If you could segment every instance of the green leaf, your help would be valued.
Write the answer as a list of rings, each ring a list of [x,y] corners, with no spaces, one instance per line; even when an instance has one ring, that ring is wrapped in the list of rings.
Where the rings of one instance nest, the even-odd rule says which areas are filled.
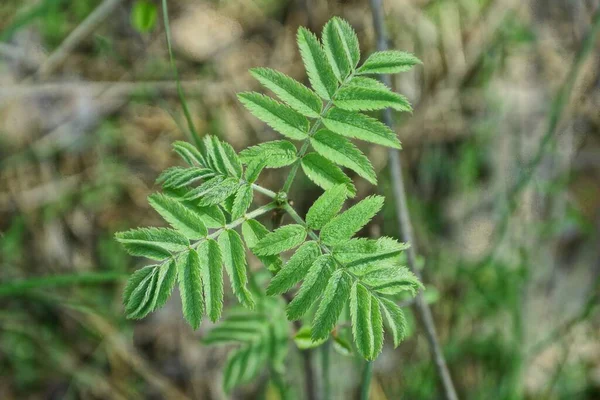
[[[151,311],[151,299],[153,295],[157,278],[157,270],[156,266],[150,266],[137,271],[130,279],[126,288],[124,302],[127,318],[136,319],[142,318]]]
[[[371,88],[385,90],[389,90],[387,86],[380,81],[372,78],[361,76],[354,76],[348,84],[349,86],[353,86]]]
[[[153,311],[164,306],[171,294],[175,284],[177,276],[177,267],[174,259],[163,264],[159,268],[156,289],[155,296],[153,302]]]
[[[321,155],[316,153],[310,153],[303,156],[301,164],[302,168],[307,177],[317,185],[326,190],[340,184],[344,184],[348,194],[351,197],[355,196],[356,190],[351,180],[341,169]]]
[[[337,245],[333,249],[333,253],[337,260],[344,264],[360,264],[364,260],[381,255],[387,255],[391,253],[397,254],[411,247],[408,243],[401,243],[390,237],[381,237],[376,240],[364,238],[355,238]],[[392,257],[393,261],[397,261],[398,257]]]
[[[219,149],[219,142],[217,138],[211,135],[204,136],[202,143],[203,148],[203,152],[205,155],[205,159],[207,163],[207,167],[220,174],[227,175],[228,173],[227,168],[225,164]]]
[[[344,137],[327,130],[319,130],[311,139],[311,144],[316,151],[323,156],[333,162],[340,165],[351,169],[371,183],[376,185],[377,181],[375,172],[367,157],[355,146],[350,141]]]
[[[187,249],[189,245],[188,239],[181,234],[173,230],[165,228],[139,228],[124,232],[120,232],[115,234],[116,239],[120,242],[128,253],[135,256],[141,256],[153,259],[160,260],[170,256],[172,252],[179,252]]]
[[[220,175],[204,183],[198,187],[188,192],[185,197],[185,200],[193,200],[198,199],[198,205],[203,206],[208,206],[222,203],[229,197],[236,192],[240,184],[238,180],[234,178],[222,178]]]
[[[296,320],[302,317],[308,310],[321,296],[325,288],[335,266],[334,260],[331,255],[322,255],[317,258],[309,270],[300,289],[293,300],[288,305],[286,309],[288,320]]]
[[[351,288],[350,305],[352,328],[354,340],[358,350],[363,357],[368,360],[374,360],[381,351],[383,342],[383,326],[381,313],[377,299],[371,295],[365,287],[357,282]]]
[[[156,266],[152,265],[141,268],[136,271],[129,277],[123,293],[123,305],[126,306],[132,301],[132,295],[137,288],[141,285],[145,278],[154,273]],[[134,301],[135,303],[139,303],[139,299]],[[136,308],[135,304],[132,308]]]
[[[266,293],[271,296],[281,294],[289,290],[306,276],[311,266],[320,254],[320,249],[317,243],[313,241],[309,241],[302,244],[280,271],[272,279],[267,288]]]
[[[224,370],[224,389],[227,394],[235,387],[253,380],[264,367],[267,357],[267,348],[261,341],[260,343],[242,347],[231,352],[226,362]]]
[[[193,167],[197,165],[203,167],[209,167],[204,157],[198,149],[193,145],[187,142],[181,141],[177,141],[173,143],[173,150],[189,165]]]
[[[265,167],[270,168],[280,168],[292,164],[297,158],[297,150],[293,143],[283,140],[271,141],[247,148],[240,153],[241,161],[247,164],[254,161],[265,161]]]
[[[321,231],[320,236],[324,243],[328,245],[335,245],[349,239],[367,224],[377,213],[383,205],[384,198],[381,196],[369,196],[336,217],[326,224]]]
[[[178,274],[179,286],[182,304],[183,314],[187,322],[191,325],[193,329],[197,329],[200,325],[204,308],[202,293],[201,266],[198,254],[195,250],[191,249],[186,254],[177,259]]]
[[[221,209],[217,205],[203,206],[198,206],[192,202],[186,201],[182,203],[195,213],[201,217],[204,223],[207,228],[218,228],[223,227],[226,223],[225,215]]]
[[[295,110],[308,117],[315,118],[319,118],[322,106],[322,101],[314,92],[299,82],[288,76],[275,70],[268,68],[255,68],[250,70],[251,74],[262,84],[273,92],[282,100]]]
[[[310,81],[313,88],[318,95],[327,100],[331,99],[337,89],[338,83],[336,77],[329,64],[319,41],[315,35],[304,27],[300,27],[297,34],[297,40],[301,55]]]
[[[260,174],[267,164],[267,160],[257,160],[255,161],[250,161],[247,165],[245,173],[245,180],[249,183],[254,183],[258,178]]]
[[[178,189],[189,185],[200,180],[205,180],[214,177],[215,173],[211,170],[206,168],[197,168],[199,167],[186,168],[174,167],[166,170],[161,174],[157,180],[157,183],[162,184],[163,188],[168,189]]]
[[[242,225],[242,231],[247,247],[252,250],[259,240],[266,236],[270,232],[259,222],[253,219],[245,221]],[[278,255],[272,255],[268,256],[257,256],[262,263],[272,272],[278,272],[282,267],[283,262]]]
[[[352,282],[347,272],[342,269],[337,269],[330,278],[325,289],[322,300],[318,308],[313,321],[311,339],[316,340],[327,338],[337,322],[340,314],[349,296]]]
[[[342,337],[338,335],[333,338],[334,340],[334,349],[340,354],[346,356],[351,356],[353,352],[351,343],[349,341]]]
[[[150,204],[171,226],[190,239],[200,239],[207,235],[208,231],[202,220],[201,216],[194,213],[193,211],[174,199],[161,194],[155,193],[148,198]]]
[[[398,346],[400,342],[404,340],[407,332],[407,323],[403,312],[399,306],[389,299],[379,298],[379,303],[385,316],[386,322],[392,333],[394,345],[394,348]]]
[[[408,291],[413,296],[415,296],[419,290],[424,288],[419,279],[409,270],[405,267],[401,266],[395,266],[376,270],[375,270],[361,277],[362,282],[370,286],[373,291],[383,294],[390,295],[397,294],[404,291]]]
[[[295,111],[291,108],[274,100],[267,96],[254,92],[238,93],[238,97],[245,107],[256,117],[286,137],[297,140],[302,140],[306,138],[309,127],[309,122],[304,116]]]
[[[246,287],[247,281],[246,269],[247,269],[245,250],[241,238],[237,232],[233,230],[225,230],[219,237],[219,244],[222,251],[225,267],[231,282],[233,291],[240,303],[250,309],[254,308],[255,304],[251,294]]]
[[[305,350],[317,347],[327,341],[327,337],[314,341],[311,337],[311,326],[302,326],[298,331],[294,337],[294,341],[299,350]]]
[[[336,185],[324,192],[314,203],[310,208],[306,216],[306,222],[309,227],[318,231],[335,216],[340,211],[347,196],[346,185]]]
[[[356,66],[360,58],[360,53],[358,39],[352,27],[344,20],[335,16],[323,27],[323,43],[325,52],[334,73],[340,82],[344,80]]]
[[[324,125],[333,132],[347,137],[354,138],[381,145],[394,148],[401,148],[400,142],[396,136],[395,132],[379,121],[375,119],[359,113],[347,111],[337,108],[332,108],[323,120]]]
[[[152,31],[156,24],[157,16],[157,9],[156,5],[148,1],[144,0],[138,0],[134,3],[131,15],[131,24],[138,32],[143,33],[147,33]]]
[[[412,112],[412,108],[409,101],[402,95],[391,91],[387,88],[379,87],[369,87],[350,85],[339,89],[334,100],[334,104],[338,107],[348,111],[360,111],[381,110],[389,107],[399,111],[407,111]]]
[[[252,249],[253,252],[258,255],[275,255],[298,246],[305,240],[307,234],[306,230],[303,226],[296,224],[290,224],[279,228],[260,239]]]
[[[128,295],[129,299],[126,305],[127,318],[140,319],[144,317],[149,313],[163,306],[170,296],[176,279],[176,267],[173,259],[160,265],[143,268],[152,270],[151,274],[145,276],[146,279],[139,280],[137,288],[126,288],[126,292],[130,291]]]
[[[221,141],[217,137],[212,136],[213,143],[218,155],[219,161],[224,167],[228,175],[239,179],[242,175],[242,167],[241,162],[232,146],[228,143]]]
[[[213,323],[220,318],[223,306],[223,278],[222,265],[223,263],[220,249],[218,243],[212,239],[208,239],[200,244],[197,250],[201,267],[206,313]]]
[[[244,184],[240,186],[235,195],[232,210],[231,216],[234,220],[242,217],[246,212],[250,206],[252,202],[253,198],[253,190],[250,184]]]
[[[389,50],[385,51],[376,52],[370,55],[357,72],[359,74],[389,74],[398,73],[410,70],[414,65],[421,64],[421,61],[411,53],[399,51]]]

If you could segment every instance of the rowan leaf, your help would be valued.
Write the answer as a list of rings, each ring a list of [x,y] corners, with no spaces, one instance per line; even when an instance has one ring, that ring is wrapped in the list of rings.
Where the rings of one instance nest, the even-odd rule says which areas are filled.
[[[375,119],[359,113],[347,111],[336,107],[331,109],[323,120],[324,125],[333,132],[347,137],[359,139],[368,142],[399,149],[401,148],[400,142],[393,131],[381,122]]]
[[[414,66],[422,63],[419,59],[410,53],[392,50],[376,52],[370,55],[357,72],[359,74],[391,74],[398,73],[410,70]]]
[[[250,206],[252,202],[253,198],[253,190],[250,184],[244,184],[240,186],[235,194],[234,200],[232,208],[231,216],[234,220],[242,217],[246,212]]]
[[[314,262],[310,268],[304,280],[300,289],[292,301],[288,305],[286,309],[288,320],[296,320],[302,317],[308,310],[321,296],[333,271],[335,264],[334,260],[331,255],[320,255]]]
[[[320,98],[311,90],[299,82],[288,76],[275,70],[268,68],[254,68],[249,71],[259,82],[278,96],[283,101],[295,110],[304,115],[311,118],[319,118],[323,103]]]
[[[245,180],[249,183],[254,183],[258,178],[260,174],[267,164],[267,160],[257,160],[247,163],[245,174]]]
[[[202,279],[206,312],[212,322],[216,322],[221,316],[223,305],[223,264],[221,252],[218,244],[214,239],[209,239],[204,241],[199,245],[197,250],[201,266]]]
[[[328,62],[324,51],[319,41],[315,35],[304,27],[300,27],[297,34],[297,40],[301,55],[310,81],[313,88],[318,95],[329,101],[336,91],[338,84],[337,79]]]
[[[309,122],[303,115],[267,96],[254,92],[245,92],[238,94],[238,97],[245,107],[256,117],[286,137],[297,140],[302,140],[306,138],[309,127]]]
[[[424,288],[419,279],[409,270],[403,266],[392,266],[392,267],[377,269],[362,276],[361,281],[370,287],[372,291],[387,295],[397,294],[404,291],[408,291],[412,296],[416,295],[418,291]]]
[[[162,185],[164,189],[178,189],[189,185],[197,181],[209,179],[215,176],[215,172],[207,168],[200,168],[196,167],[188,168],[175,167],[166,170],[160,175],[156,182]]]
[[[205,158],[207,162],[209,168],[218,173],[224,175],[228,175],[228,171],[222,156],[219,146],[219,140],[215,137],[211,135],[206,135],[202,142],[203,150],[205,154]]]
[[[267,142],[254,146],[248,148],[240,152],[240,159],[246,164],[256,161],[264,161],[267,168],[280,168],[292,164],[297,158],[297,150],[293,143],[285,140]]]
[[[207,228],[202,220],[202,217],[176,200],[162,194],[157,193],[152,195],[148,199],[150,204],[171,226],[190,239],[199,239],[205,237],[208,232]]]
[[[195,250],[191,249],[184,255],[178,257],[177,262],[179,286],[182,304],[183,314],[187,322],[191,325],[193,329],[197,329],[200,325],[204,308],[202,293],[201,266],[198,254]]]
[[[309,227],[318,231],[335,216],[340,211],[347,196],[347,192],[346,185],[341,184],[332,187],[324,192],[313,204],[308,211],[306,217],[306,222]]]
[[[222,203],[229,197],[235,193],[239,186],[239,180],[232,178],[224,178],[220,175],[213,178],[187,193],[184,198],[186,200],[197,200],[197,204],[201,206],[208,206]]]
[[[340,314],[349,296],[352,283],[351,279],[347,272],[342,269],[337,269],[332,275],[328,282],[323,294],[323,297],[315,315],[312,327],[311,339],[314,341],[321,339],[327,338],[337,322]]]
[[[342,86],[338,91],[334,100],[334,104],[338,107],[348,111],[362,111],[381,110],[389,107],[399,111],[407,111],[412,112],[412,108],[409,101],[402,95],[391,91],[387,88],[381,87],[369,87],[353,85]]]
[[[305,277],[313,263],[320,254],[320,249],[317,243],[313,241],[308,241],[301,245],[280,271],[272,278],[266,291],[267,295],[271,296],[281,294],[288,291]]]
[[[258,241],[269,233],[268,229],[256,220],[251,219],[246,221],[242,224],[242,233],[245,241],[248,248],[252,250]],[[267,256],[257,256],[260,261],[272,272],[278,272],[282,267],[283,263],[279,255],[271,255]]]
[[[275,255],[298,246],[305,241],[307,233],[306,229],[302,225],[294,224],[289,224],[279,228],[260,239],[252,249],[255,254],[264,256],[269,255]]]
[[[131,299],[133,292],[141,285],[145,278],[152,274],[155,270],[155,266],[151,265],[139,269],[132,274],[129,278],[125,287],[123,295],[123,305],[127,306]],[[139,300],[136,300],[136,303],[139,303]]]
[[[344,20],[335,16],[323,27],[323,42],[325,53],[334,73],[340,82],[344,80],[356,66],[360,58],[360,53],[358,41],[356,34],[350,25]]]
[[[383,311],[387,325],[391,331],[395,348],[396,348],[405,337],[407,332],[407,323],[403,311],[397,304],[390,300],[385,298],[379,298],[379,303]]]
[[[377,213],[383,205],[384,198],[381,196],[369,196],[339,215],[335,217],[328,223],[324,226],[320,233],[320,237],[325,244],[330,245],[338,244],[349,239],[367,224]]]
[[[350,197],[352,197],[356,194],[356,190],[350,178],[337,166],[319,154],[315,153],[310,153],[303,156],[301,164],[302,168],[307,177],[317,185],[326,190],[340,184],[344,184],[347,192]]]
[[[368,360],[374,360],[381,351],[383,342],[383,324],[378,302],[376,298],[369,293],[368,289],[356,281],[351,289],[350,300],[350,309],[353,337],[358,350],[363,357]]]
[[[142,318],[150,312],[150,304],[157,278],[157,270],[156,266],[149,266],[137,271],[132,277],[128,283],[125,294],[124,299],[125,310],[127,318],[134,319]]]
[[[186,237],[174,230],[165,228],[140,228],[122,232],[116,233],[115,237],[123,246],[128,253],[135,256],[141,256],[153,259],[160,260],[170,256],[172,252],[179,252],[187,249],[189,245],[189,241]]]
[[[208,165],[204,157],[198,149],[190,143],[182,141],[175,141],[172,146],[174,151],[188,164],[191,166],[196,166],[207,167]]]
[[[375,172],[368,158],[355,146],[347,139],[340,135],[334,133],[328,130],[320,130],[311,137],[311,144],[316,151],[323,156],[333,162],[340,165],[351,169],[371,183],[376,185],[377,181]]]
[[[190,201],[184,201],[182,204],[188,208],[193,212],[198,215],[199,215],[202,220],[207,228],[219,228],[225,225],[226,221],[225,216],[223,212],[217,205],[203,206],[197,206],[194,202]]]
[[[252,295],[247,288],[247,277],[246,272],[247,266],[244,246],[240,236],[235,230],[225,230],[219,237],[218,241],[221,249],[226,270],[230,279],[233,291],[241,304],[250,309],[254,308],[255,304]]]
[[[228,175],[239,179],[242,175],[242,167],[241,162],[238,156],[232,146],[228,143],[221,141],[217,137],[212,136],[213,142],[219,158],[219,162],[223,164]]]

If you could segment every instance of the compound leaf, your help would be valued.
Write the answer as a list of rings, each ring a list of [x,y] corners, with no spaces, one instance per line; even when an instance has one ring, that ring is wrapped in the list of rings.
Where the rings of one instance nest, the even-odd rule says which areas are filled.
[[[320,254],[320,249],[317,243],[313,241],[308,241],[301,245],[280,271],[275,276],[270,282],[267,288],[266,293],[271,296],[281,294],[289,290],[300,281],[304,278],[312,264]]]
[[[335,266],[335,262],[331,255],[320,255],[315,261],[310,268],[299,291],[294,298],[288,305],[286,309],[288,320],[296,320],[302,317],[308,310],[319,298],[323,292]]]
[[[360,53],[358,40],[356,34],[348,22],[338,17],[334,17],[323,27],[323,43],[325,52],[334,73],[340,82],[343,81],[356,66],[360,58]]]
[[[220,318],[223,306],[223,279],[222,264],[223,264],[221,252],[218,243],[212,239],[208,239],[200,244],[197,251],[201,265],[202,278],[206,313],[213,323]]]
[[[339,108],[332,108],[323,120],[324,125],[333,132],[341,135],[393,148],[401,148],[400,142],[393,131],[381,122],[375,119],[359,113],[347,111]]]
[[[200,325],[204,308],[204,304],[202,294],[201,265],[199,255],[195,250],[191,249],[184,255],[177,259],[178,274],[179,286],[182,304],[183,314],[187,322],[191,325],[193,329],[197,329]]]
[[[331,99],[337,89],[338,83],[336,77],[329,64],[319,41],[315,35],[304,27],[300,27],[297,34],[297,40],[301,55],[310,81],[313,88],[318,95],[327,100]]]
[[[178,232],[167,228],[139,228],[123,232],[116,233],[115,237],[123,246],[128,253],[135,256],[141,256],[153,259],[160,260],[170,256],[172,252],[177,252],[186,250],[189,245],[188,239]]]
[[[383,330],[382,319],[378,301],[369,292],[365,287],[357,282],[355,282],[351,289],[350,300],[350,308],[352,328],[354,340],[358,350],[363,357],[368,360],[374,360],[380,352],[383,344]]]
[[[266,236],[269,232],[267,228],[263,226],[260,222],[252,219],[245,221],[242,225],[242,233],[245,241],[248,248],[252,250],[259,240]],[[257,256],[262,263],[272,272],[278,272],[282,267],[283,263],[279,255],[271,255],[267,256]]]
[[[391,91],[387,88],[381,87],[369,87],[353,85],[348,85],[339,89],[334,100],[334,104],[338,107],[348,111],[360,111],[381,110],[389,107],[399,111],[407,111],[411,112],[412,108],[409,101],[402,95]]]
[[[246,164],[256,161],[265,161],[265,168],[280,168],[292,164],[297,158],[297,150],[293,143],[285,140],[267,142],[254,146],[248,148],[240,152],[240,159]]]
[[[247,267],[245,251],[241,238],[237,232],[233,230],[225,230],[219,237],[219,244],[222,251],[224,264],[232,285],[233,291],[240,303],[250,309],[254,308],[255,304],[252,295],[246,287],[247,281],[246,271]]]
[[[320,236],[324,243],[330,245],[338,244],[349,239],[373,218],[383,205],[384,198],[381,196],[369,196],[336,217],[326,224],[321,231]]]
[[[232,219],[240,218],[244,215],[251,204],[253,199],[253,190],[250,184],[244,184],[240,186],[235,194],[231,215]]]
[[[390,50],[377,52],[370,55],[357,72],[359,74],[389,74],[398,73],[410,70],[413,66],[422,63],[419,59],[410,53],[399,51]]]
[[[251,74],[262,84],[273,92],[283,101],[295,110],[308,117],[315,118],[319,118],[322,106],[322,101],[314,92],[299,82],[288,76],[275,70],[268,68],[255,68],[250,70]]]
[[[379,303],[385,316],[386,322],[392,334],[394,345],[396,348],[405,337],[407,332],[407,323],[403,312],[399,306],[391,300],[383,298],[379,298]]]
[[[350,197],[354,197],[356,190],[351,180],[340,168],[324,157],[316,153],[310,153],[303,156],[301,164],[302,168],[307,177],[317,185],[325,190],[329,189],[338,184],[344,184],[347,192]]]
[[[306,222],[309,227],[318,231],[335,216],[340,211],[347,196],[347,192],[346,185],[341,184],[332,187],[324,192],[314,203],[310,208],[306,216]]]
[[[253,252],[258,255],[275,255],[298,246],[305,240],[307,234],[306,230],[303,226],[296,224],[290,224],[279,228],[260,239],[252,249]]]
[[[318,308],[313,321],[311,337],[313,341],[328,337],[331,331],[335,326],[342,310],[349,296],[352,283],[350,277],[347,272],[342,269],[337,269],[330,278],[324,291],[323,298]]]
[[[193,212],[201,217],[204,223],[207,228],[219,228],[225,225],[226,221],[225,216],[223,212],[217,205],[203,206],[199,206],[189,201],[184,201],[183,204]]]
[[[391,295],[406,291],[410,292],[410,294],[414,296],[423,286],[419,279],[409,270],[403,266],[392,266],[392,267],[377,269],[362,276],[361,281],[370,286],[371,290],[382,294]]]
[[[154,209],[174,228],[190,239],[200,239],[207,235],[208,231],[200,215],[196,214],[190,209],[186,207],[178,201],[162,194],[156,193],[148,197],[149,202]]]

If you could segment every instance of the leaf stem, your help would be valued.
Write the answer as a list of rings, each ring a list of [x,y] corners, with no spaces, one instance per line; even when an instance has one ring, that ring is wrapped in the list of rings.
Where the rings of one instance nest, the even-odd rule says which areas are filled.
[[[120,280],[126,279],[129,274],[118,272],[98,272],[100,273],[69,274],[48,276],[26,279],[2,283],[0,286],[0,297],[19,295],[29,291],[40,288],[59,287],[87,284],[97,284],[108,283]]]
[[[277,194],[274,192],[268,189],[256,184],[252,183],[251,185],[254,190],[267,196],[274,199],[275,198],[277,197]]]
[[[368,400],[369,397],[370,385],[372,379],[373,369],[373,361],[367,361],[363,370],[362,381],[361,385],[360,400]]]
[[[328,339],[321,347],[322,374],[323,388],[323,400],[331,400],[331,383],[330,366],[331,344],[331,339]]]

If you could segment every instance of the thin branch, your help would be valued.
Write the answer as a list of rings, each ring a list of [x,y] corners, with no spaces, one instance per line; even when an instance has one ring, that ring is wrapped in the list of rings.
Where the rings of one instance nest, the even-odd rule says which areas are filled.
[[[400,156],[398,150],[390,149],[389,154],[389,161],[391,173],[391,181],[393,189],[397,215],[402,241],[408,242],[412,245],[407,250],[407,265],[417,277],[421,278],[421,274],[416,267],[416,245],[409,213],[401,166]],[[431,311],[422,294],[420,292],[416,298],[416,307],[423,323],[436,368],[442,382],[446,400],[457,400],[458,397],[444,357],[443,352],[437,338],[437,334]],[[373,16],[373,21],[376,33],[378,50],[385,51],[388,47],[383,11],[382,0],[370,0],[371,9]],[[391,110],[387,108],[383,114],[384,123],[394,130],[394,123]],[[383,83],[391,88],[391,80],[389,75],[379,77]]]
[[[362,377],[361,386],[360,396],[360,400],[369,400],[370,384],[372,379],[373,369],[373,362],[368,360],[365,364]]]
[[[5,282],[0,285],[0,297],[14,296],[23,294],[35,289],[61,287],[79,285],[91,285],[107,283],[126,279],[128,274],[116,272],[100,272],[102,273],[69,274],[49,276],[19,280],[11,282]]]
[[[35,73],[35,77],[42,80],[52,74],[53,71],[61,65],[72,51],[98,27],[117,7],[123,0],[105,0],[78,26],[73,30],[61,44],[44,62]]]

